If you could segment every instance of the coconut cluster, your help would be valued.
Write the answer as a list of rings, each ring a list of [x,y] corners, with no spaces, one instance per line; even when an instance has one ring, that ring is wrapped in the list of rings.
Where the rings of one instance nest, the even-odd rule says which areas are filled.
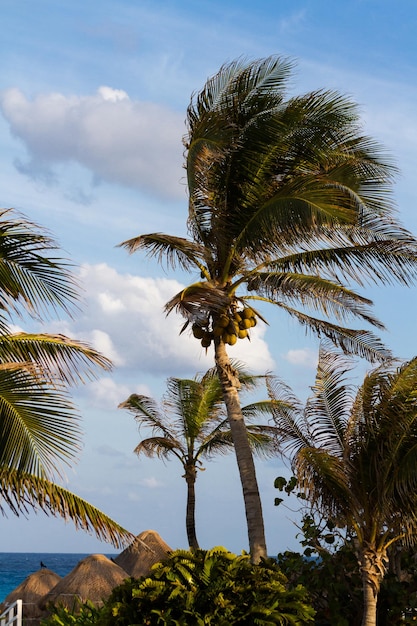
[[[226,344],[230,345],[234,345],[238,339],[249,338],[249,329],[255,326],[257,322],[257,318],[255,313],[250,307],[246,307],[241,310],[233,312],[230,311],[222,313],[213,319],[212,323],[208,322],[204,324],[195,322],[192,327],[192,332],[194,336],[201,341],[202,347],[208,348],[215,337],[221,337]]]

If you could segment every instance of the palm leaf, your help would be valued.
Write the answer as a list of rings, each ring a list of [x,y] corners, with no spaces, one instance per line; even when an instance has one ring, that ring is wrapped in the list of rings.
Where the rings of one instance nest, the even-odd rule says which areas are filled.
[[[96,375],[95,369],[99,367],[108,371],[111,367],[111,362],[104,356],[83,342],[71,339],[62,335],[22,333],[0,335],[0,358],[2,362],[31,363],[45,381],[53,383],[58,379],[68,384],[73,384],[94,379]]]
[[[415,265],[416,257],[415,242],[410,240],[406,235],[402,237],[400,232],[396,238],[392,235],[392,239],[378,237],[370,240],[369,234],[357,229],[333,231],[330,235],[335,245],[306,251],[298,251],[293,254],[279,257],[270,263],[271,269],[278,272],[310,272],[314,271],[330,278],[339,280],[343,278],[352,280],[363,287],[367,282],[377,284],[393,284],[397,282],[404,285],[413,285],[415,278]],[[316,241],[316,246],[320,236],[324,241],[328,239],[328,230],[318,234]],[[342,242],[344,247],[339,247]],[[352,241],[357,242],[353,246]]]
[[[59,516],[67,521],[72,520],[76,528],[95,535],[100,540],[110,543],[117,548],[124,547],[133,541],[134,535],[115,522],[98,509],[66,489],[41,477],[4,467],[0,469],[0,510],[4,515],[6,511],[5,506],[16,515],[25,514],[31,509],[36,510],[40,509],[48,515]]]
[[[0,215],[0,307],[15,312],[19,312],[19,305],[23,306],[30,314],[46,316],[50,307],[54,309],[62,308],[67,312],[71,312],[78,299],[77,286],[75,279],[69,271],[69,264],[65,261],[52,256],[57,249],[57,245],[47,232],[12,209],[2,209]]]
[[[327,350],[322,344],[320,351],[318,368],[313,393],[306,405],[304,418],[308,421],[312,439],[317,447],[325,446],[326,450],[336,457],[343,457],[346,445],[346,433],[349,411],[353,401],[353,394],[350,387],[346,385],[346,372],[352,368],[352,362],[344,356]]]
[[[155,433],[161,434],[169,440],[175,437],[175,433],[173,430],[171,425],[162,412],[156,401],[149,397],[132,393],[127,400],[119,404],[119,408],[127,409],[134,417],[138,424],[149,428]]]
[[[138,250],[146,250],[149,256],[156,257],[160,262],[165,259],[168,265],[175,268],[177,263],[182,268],[188,270],[191,262],[197,266],[203,262],[204,258],[204,251],[197,244],[190,240],[184,238],[167,235],[160,233],[142,235],[123,242],[119,246],[127,249],[130,254]]]
[[[177,457],[181,463],[185,462],[186,451],[183,447],[180,441],[171,437],[154,436],[149,438],[144,439],[135,447],[134,452],[139,456],[143,454],[150,458],[156,455],[159,458],[164,459],[168,458],[172,455]]]
[[[316,504],[327,518],[335,520],[341,519],[343,525],[346,518],[352,512],[357,510],[353,504],[349,472],[347,472],[345,463],[325,450],[313,447],[305,447],[300,450],[293,461],[293,469],[298,481],[299,486],[311,503]]]
[[[80,428],[78,416],[63,386],[52,387],[46,382],[41,380],[28,369],[11,365],[8,369],[4,365],[0,370],[0,467],[50,478],[53,472],[58,471],[62,461],[69,463],[79,451]]]
[[[201,395],[198,383],[194,380],[173,378],[169,378],[167,382],[167,391],[164,397],[163,402],[164,409],[166,416],[169,412],[174,418],[175,428],[186,439],[194,440],[195,436],[199,429],[198,410],[201,399]]]
[[[379,328],[384,328],[383,324],[371,314],[367,306],[373,303],[368,299],[363,297],[335,282],[316,275],[296,274],[287,271],[282,273],[268,273],[258,272],[255,279],[251,281],[251,286],[256,286],[257,293],[264,296],[271,301],[279,300],[295,304],[299,303],[314,310],[320,311],[327,316],[343,320],[350,317],[357,317]]]
[[[214,311],[219,312],[227,308],[230,303],[230,296],[222,290],[209,283],[203,283],[199,282],[188,286],[166,303],[165,309],[168,314],[175,310],[179,311],[183,316],[193,321],[198,320],[204,320],[208,315],[210,311]]]
[[[300,401],[294,395],[289,386],[277,377],[269,376],[266,381],[267,389],[272,411],[273,421],[277,430],[277,434],[276,438],[278,449],[281,454],[295,454],[304,447],[312,445],[312,439],[308,423],[305,418]]]
[[[294,318],[309,331],[315,334],[319,337],[325,337],[331,341],[335,346],[340,348],[346,354],[357,355],[372,362],[385,360],[390,358],[390,353],[380,340],[373,333],[363,330],[357,330],[341,327],[324,320],[314,318],[292,308],[287,306],[280,302],[276,304]]]

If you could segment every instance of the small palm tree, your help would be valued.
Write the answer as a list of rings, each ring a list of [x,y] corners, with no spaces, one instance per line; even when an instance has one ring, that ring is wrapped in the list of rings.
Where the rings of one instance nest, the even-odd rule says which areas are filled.
[[[386,363],[368,373],[355,395],[345,379],[346,371],[349,366],[346,358],[331,352],[322,347],[313,395],[301,410],[291,398],[287,397],[287,407],[292,400],[292,410],[281,411],[280,404],[275,411],[275,422],[280,431],[282,449],[290,456],[294,473],[298,480],[298,485],[312,505],[341,528],[346,528],[353,541],[363,583],[364,605],[362,626],[375,626],[378,593],[389,559],[390,547],[397,542],[416,543],[417,537],[417,357],[396,367],[394,362]],[[270,384],[270,393],[273,398],[277,387]]]
[[[0,210],[0,511],[5,512],[4,505],[17,515],[31,508],[39,508],[46,512],[73,520],[77,527],[92,530],[99,536],[119,547],[133,536],[100,511],[74,494],[55,484],[54,478],[61,475],[62,463],[70,463],[78,452],[81,433],[77,412],[70,399],[67,386],[95,377],[97,368],[110,369],[110,361],[88,345],[61,335],[17,333],[10,332],[9,321],[14,315],[28,314],[40,320],[61,309],[68,313],[75,310],[79,290],[67,263],[56,256],[57,245],[49,235],[37,225],[12,210]]]
[[[139,457],[142,453],[149,457],[156,456],[163,459],[177,458],[182,465],[187,486],[186,529],[189,546],[194,549],[198,549],[195,520],[195,486],[198,469],[202,470],[202,459],[208,459],[219,454],[225,454],[233,448],[233,442],[224,406],[222,389],[216,370],[209,370],[204,376],[198,375],[193,379],[169,378],[167,382],[167,392],[160,407],[156,401],[150,397],[134,394],[118,406],[131,411],[139,425],[152,429],[153,435],[140,441],[134,451]],[[250,445],[256,454],[266,457],[276,453],[275,435],[277,430],[274,426],[263,423],[253,424],[254,419],[268,412],[271,407],[270,401],[260,401],[246,406],[242,410],[247,420]],[[254,388],[258,383],[264,380],[265,376],[253,376],[244,372],[240,365],[235,364],[239,370],[242,387],[246,390]]]
[[[205,349],[214,345],[214,358],[222,385],[240,473],[246,511],[250,549],[254,562],[266,555],[262,510],[254,464],[238,396],[239,379],[230,362],[228,351],[239,339],[243,339],[262,316],[253,307],[256,302],[272,303],[316,335],[328,338],[344,350],[372,360],[385,358],[388,353],[374,334],[365,329],[352,329],[351,324],[358,321],[380,328],[384,327],[370,311],[371,301],[348,286],[351,281],[362,287],[367,282],[379,284],[411,284],[415,278],[417,266],[417,242],[395,219],[389,198],[395,170],[375,142],[362,134],[355,105],[338,93],[321,90],[290,98],[286,92],[293,64],[287,60],[274,56],[249,63],[241,59],[224,65],[193,98],[187,111],[186,166],[189,197],[188,238],[159,233],[140,235],[121,244],[130,252],[144,250],[158,259],[196,274],[196,279],[166,303],[167,313],[177,309],[192,327],[192,332]]]

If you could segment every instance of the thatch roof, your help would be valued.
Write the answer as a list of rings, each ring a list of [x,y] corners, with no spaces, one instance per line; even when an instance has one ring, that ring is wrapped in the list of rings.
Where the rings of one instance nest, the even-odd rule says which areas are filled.
[[[32,619],[41,617],[42,612],[38,605],[39,601],[58,584],[62,577],[47,568],[43,568],[31,574],[8,595],[0,607],[0,612],[9,605],[13,603],[18,599],[22,599],[23,605],[23,617]]]
[[[152,565],[164,559],[172,549],[163,540],[158,533],[152,530],[148,530],[139,534],[132,543],[121,553],[113,560],[128,573],[131,577],[138,578],[148,575]]]
[[[103,555],[99,554],[95,554],[87,557],[80,561],[70,573],[59,581],[57,585],[48,593],[43,597],[40,603],[41,608],[47,607],[50,603],[56,605],[61,604],[71,609],[76,607],[77,604],[86,602],[87,600],[98,606],[108,597],[114,588],[122,583],[129,575],[118,565]]]

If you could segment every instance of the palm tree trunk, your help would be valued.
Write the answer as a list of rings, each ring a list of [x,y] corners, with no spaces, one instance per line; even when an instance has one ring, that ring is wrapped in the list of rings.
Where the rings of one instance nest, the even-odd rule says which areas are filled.
[[[190,548],[195,550],[200,549],[196,535],[195,516],[195,491],[196,469],[193,465],[192,467],[185,467],[185,477],[187,484],[187,494],[186,517],[186,529],[189,546]]]
[[[377,606],[377,595],[375,592],[374,588],[369,579],[369,577],[364,574],[362,578],[363,578],[363,592],[364,606],[362,622],[362,626],[376,626]]]
[[[215,361],[222,387],[224,400],[233,440],[243,493],[247,523],[250,552],[253,563],[258,563],[262,557],[266,557],[267,555],[263,517],[261,501],[258,486],[252,452],[249,443],[246,427],[242,413],[238,392],[239,380],[231,365],[224,343],[220,337],[215,339]]]
[[[377,603],[380,586],[382,580],[386,569],[387,559],[385,551],[380,551],[373,548],[367,548],[362,553],[358,559],[362,576],[364,607],[362,622],[362,626],[376,626],[377,622]]]

